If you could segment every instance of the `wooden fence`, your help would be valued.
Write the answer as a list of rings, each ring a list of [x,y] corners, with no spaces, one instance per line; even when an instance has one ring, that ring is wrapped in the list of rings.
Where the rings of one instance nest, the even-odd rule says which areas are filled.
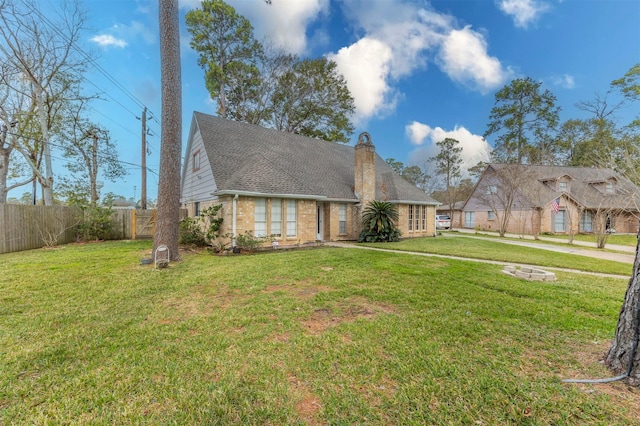
[[[0,204],[0,254],[44,247],[47,239],[57,235],[57,244],[66,244],[76,240],[76,226],[80,223],[82,216],[82,210],[76,207],[62,206],[45,206]],[[114,210],[113,215],[114,226],[107,238],[115,240],[121,239],[152,238],[155,228],[155,211],[145,210]],[[187,215],[181,210],[181,218]]]

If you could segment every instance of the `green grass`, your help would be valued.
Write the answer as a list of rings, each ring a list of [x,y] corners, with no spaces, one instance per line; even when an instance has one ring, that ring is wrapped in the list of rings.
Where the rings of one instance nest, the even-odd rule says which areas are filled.
[[[0,256],[0,424],[246,424],[250,425],[311,424],[493,424],[530,425],[637,424],[639,396],[619,383],[593,386],[562,384],[562,377],[604,377],[610,374],[597,362],[613,334],[627,280],[559,273],[557,282],[532,283],[505,276],[499,266],[354,249],[323,248],[273,252],[250,256],[214,256],[202,253],[185,253],[182,261],[160,271],[138,263],[151,246],[146,242],[110,242],[101,244],[71,245],[54,250],[36,250]]]
[[[408,238],[395,243],[362,244],[368,246],[403,251],[408,251],[473,258],[523,264],[572,269],[590,272],[597,272],[610,274],[627,275],[631,274],[632,265],[624,263],[574,255],[566,253],[552,252],[547,250],[514,245],[467,237],[463,235],[452,237],[446,236],[423,238]]]
[[[636,247],[637,243],[637,238],[636,234],[610,234],[606,244]],[[538,242],[545,243],[544,239],[555,239],[561,242],[568,243],[568,235],[558,234],[542,234],[539,236],[543,239],[536,241]],[[574,234],[574,241],[596,243],[596,236],[593,234]],[[504,237],[499,237],[498,231],[490,231],[482,231],[476,232],[482,236],[489,236],[499,238],[506,238]],[[456,230],[452,231],[440,231],[443,232],[449,232],[456,233],[459,231]],[[512,233],[507,235],[513,235]]]
[[[608,238],[606,244],[636,247],[637,243],[637,235],[633,234],[611,234]],[[576,241],[595,243],[597,238],[593,235],[585,234],[577,234],[574,237],[575,242]],[[568,237],[565,235],[542,235],[543,237],[547,238],[555,238],[563,240],[568,241]]]

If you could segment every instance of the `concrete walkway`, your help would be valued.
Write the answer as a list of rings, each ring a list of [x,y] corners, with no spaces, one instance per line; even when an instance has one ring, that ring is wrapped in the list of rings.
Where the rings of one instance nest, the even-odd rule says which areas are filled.
[[[562,238],[551,237],[540,235],[537,240],[531,235],[519,235],[506,233],[505,237],[531,241],[546,241],[558,243],[566,243],[568,246],[568,236],[566,239]],[[454,232],[446,232],[442,235],[451,235],[456,233],[463,234],[471,234],[479,236],[486,235],[492,235],[497,236],[497,233],[484,233],[469,229],[459,228],[461,229],[455,229]],[[629,253],[635,256],[635,247],[622,245],[606,244],[606,249]],[[595,242],[577,241],[575,239],[571,246],[576,246],[587,247],[598,250]]]
[[[466,235],[455,235],[455,233],[444,233],[447,237],[468,238],[473,238],[489,240],[494,242],[524,246],[571,254],[598,258],[633,264],[635,256],[615,253],[609,253],[593,250],[582,249],[570,247],[555,246],[541,243],[536,243],[525,241],[518,241],[502,240],[494,238]],[[409,255],[450,259],[505,266],[515,264],[515,262],[506,262],[472,258],[468,257],[447,255],[419,252],[405,251],[371,247],[364,246],[346,242],[325,242],[324,245],[327,246],[378,251],[403,255]],[[544,270],[549,270],[567,272],[594,276],[629,279],[629,275],[621,275],[582,271],[577,269],[552,267],[544,266]],[[525,264],[518,264],[522,266],[539,267],[539,265]],[[603,256],[603,254],[612,255],[611,258]]]
[[[535,242],[532,237],[529,239],[524,238],[518,241],[499,238],[483,237],[479,234],[470,235],[465,232],[446,232],[441,235],[445,237],[462,238],[469,238],[485,240],[506,244],[521,246],[589,257],[626,263],[633,264],[635,259],[635,248],[627,246],[619,246],[607,245],[607,249],[623,251],[626,253],[617,253],[600,250],[595,248],[595,243],[583,242],[575,242],[571,245],[553,245]],[[560,243],[564,240],[540,237],[540,240],[550,241]],[[519,238],[518,236],[506,235],[508,237],[515,238]],[[591,249],[586,248],[591,247]]]

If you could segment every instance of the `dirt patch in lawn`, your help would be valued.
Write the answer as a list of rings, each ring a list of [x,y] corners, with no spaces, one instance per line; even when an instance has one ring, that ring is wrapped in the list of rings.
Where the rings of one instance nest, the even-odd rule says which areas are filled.
[[[319,398],[315,395],[314,395],[306,384],[298,379],[293,373],[289,377],[289,386],[291,391],[295,396],[296,400],[295,409],[299,418],[307,425],[318,425],[322,424],[317,417],[319,412],[322,407]]]
[[[372,302],[364,298],[349,298],[338,304],[335,310],[331,308],[319,308],[313,311],[311,317],[302,322],[307,333],[312,334],[319,334],[323,332],[328,328],[344,323],[348,323],[361,319],[372,319],[381,314],[391,314],[396,313],[396,308],[391,305],[380,303]]]
[[[172,323],[198,316],[209,316],[217,309],[227,309],[237,305],[245,300],[247,296],[236,293],[226,287],[222,287],[217,291],[212,293],[210,287],[200,286],[193,286],[188,294],[182,297],[175,297],[167,299],[162,303],[166,309],[164,313],[168,316],[158,321],[164,324]]]

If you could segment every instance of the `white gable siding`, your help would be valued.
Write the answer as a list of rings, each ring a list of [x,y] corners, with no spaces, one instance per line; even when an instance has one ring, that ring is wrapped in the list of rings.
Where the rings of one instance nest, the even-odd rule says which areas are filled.
[[[208,158],[202,140],[200,132],[196,130],[188,144],[189,152],[186,152],[184,178],[182,183],[181,200],[182,204],[209,200],[213,198],[211,194],[216,191],[217,187],[211,168],[211,163]],[[200,161],[200,168],[194,171],[194,154],[199,151]]]

